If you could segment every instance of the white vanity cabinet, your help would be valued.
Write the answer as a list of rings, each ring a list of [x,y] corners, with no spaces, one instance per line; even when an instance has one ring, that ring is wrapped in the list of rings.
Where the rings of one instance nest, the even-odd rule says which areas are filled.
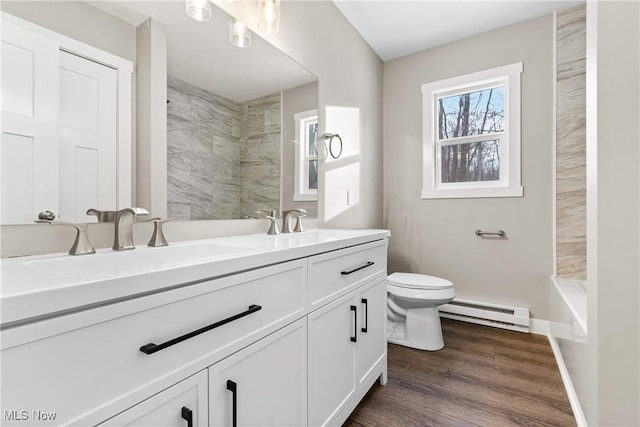
[[[320,255],[309,259],[310,288],[309,295],[314,303],[332,301],[308,314],[309,393],[308,424],[313,426],[338,425],[343,423],[376,379],[381,377],[381,382],[386,382],[386,240]],[[332,300],[332,296],[343,294],[346,290],[347,294]],[[315,282],[318,288],[313,288]]]
[[[386,256],[388,232],[377,230],[368,241],[366,231],[343,243],[333,237],[339,233],[325,230],[291,237],[299,245],[305,237],[313,243],[283,252],[267,252],[256,267],[256,256],[223,260],[218,264],[192,263],[182,269],[183,281],[148,292],[152,273],[139,275],[141,291],[64,311],[53,312],[44,317],[5,322],[0,330],[2,399],[1,403],[2,425],[155,426],[313,426],[342,424],[378,377],[383,384],[386,380]],[[82,298],[83,286],[74,285],[59,292],[62,297]],[[281,245],[283,237],[259,236],[270,244]],[[109,293],[112,278],[102,289],[99,282],[86,282],[95,288]],[[326,245],[314,242],[322,235],[328,236]],[[169,277],[176,277],[176,268],[166,270]],[[234,262],[231,272],[219,273]]]

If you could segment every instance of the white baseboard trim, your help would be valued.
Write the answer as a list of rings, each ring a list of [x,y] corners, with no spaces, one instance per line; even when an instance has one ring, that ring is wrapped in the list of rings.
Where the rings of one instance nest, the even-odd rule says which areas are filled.
[[[571,380],[569,373],[565,364],[559,347],[555,339],[551,335],[547,335],[548,339],[560,372],[561,377],[578,427],[588,427],[587,422],[576,392]]]
[[[550,321],[532,318],[530,320],[530,332],[536,334],[541,335],[548,336],[550,332]]]

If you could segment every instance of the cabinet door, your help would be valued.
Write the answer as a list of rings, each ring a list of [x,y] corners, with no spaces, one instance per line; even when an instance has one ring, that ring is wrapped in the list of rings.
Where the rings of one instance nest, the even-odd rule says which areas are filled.
[[[307,387],[307,379],[306,319],[303,318],[285,327],[209,368],[210,403],[209,410],[210,426],[299,426],[306,425]]]
[[[358,342],[356,371],[357,375],[358,385],[362,384],[372,370],[385,355],[386,351],[386,276],[360,289],[357,299],[358,311]]]
[[[309,413],[308,424],[314,426],[325,425],[349,399],[356,391],[355,376],[355,361],[357,342],[359,335],[355,329],[359,312],[353,292],[331,303],[312,313],[308,316],[309,385]]]
[[[99,426],[137,426],[144,427],[148,426],[159,427],[169,426],[200,427],[207,425],[207,371],[202,371],[197,374],[186,379],[177,384],[108,420]]]

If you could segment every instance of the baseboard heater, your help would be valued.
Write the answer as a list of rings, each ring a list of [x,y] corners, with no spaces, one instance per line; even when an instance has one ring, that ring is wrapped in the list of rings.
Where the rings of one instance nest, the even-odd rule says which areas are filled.
[[[522,332],[530,332],[529,325],[529,312],[528,308],[512,307],[482,302],[459,299],[455,298],[451,303],[440,306],[439,311],[440,317],[484,325],[499,328]]]

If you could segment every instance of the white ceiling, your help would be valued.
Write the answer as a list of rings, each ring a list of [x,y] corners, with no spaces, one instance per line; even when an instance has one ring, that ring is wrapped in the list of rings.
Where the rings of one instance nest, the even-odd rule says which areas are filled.
[[[458,0],[439,1],[429,0],[415,0],[411,1],[399,0],[333,0],[338,8],[383,61],[391,60],[498,28],[548,14],[558,10],[582,3],[584,1],[516,0],[497,1],[489,0],[462,1]]]
[[[186,82],[237,102],[245,102],[315,81],[316,77],[286,55],[257,35],[253,34],[251,47],[238,49],[229,42],[229,15],[214,5],[212,20],[205,22],[199,22],[192,19],[185,13],[185,0],[169,1],[86,1],[91,5],[136,26],[152,17],[166,26],[168,50],[168,74]]]

